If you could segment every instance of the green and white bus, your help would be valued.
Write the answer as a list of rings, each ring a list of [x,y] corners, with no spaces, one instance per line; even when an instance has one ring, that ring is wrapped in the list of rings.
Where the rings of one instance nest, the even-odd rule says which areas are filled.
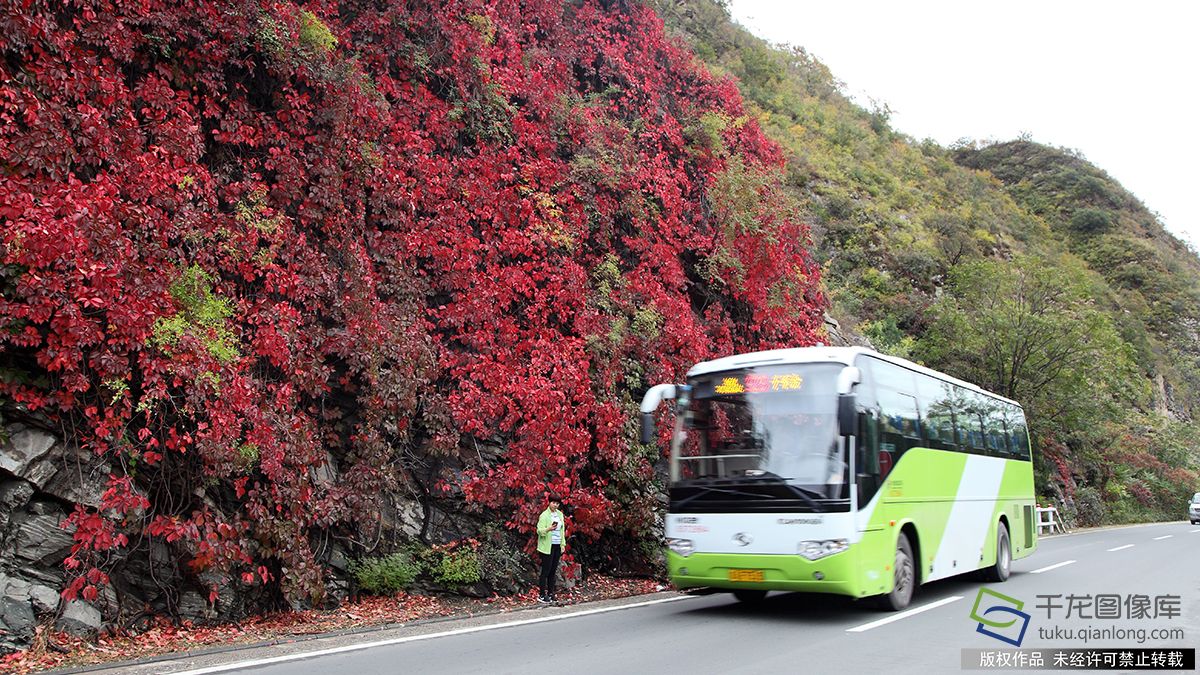
[[[676,414],[670,454],[669,511],[666,524],[670,578],[678,588],[705,587],[732,591],[741,601],[760,601],[769,590],[819,592],[877,599],[886,609],[906,608],[917,585],[973,571],[994,582],[1008,578],[1012,559],[1032,555],[1037,544],[1032,463],[1025,416],[1018,403],[908,361],[861,348],[813,347],[756,352],[699,363],[688,372],[686,384],[660,384],[648,390],[641,404],[643,443],[654,440],[654,412],[664,400],[673,400]]]

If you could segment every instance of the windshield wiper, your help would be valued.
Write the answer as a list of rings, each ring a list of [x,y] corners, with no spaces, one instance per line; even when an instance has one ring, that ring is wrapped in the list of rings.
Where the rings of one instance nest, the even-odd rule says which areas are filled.
[[[761,479],[769,480],[774,479],[780,481],[777,483],[771,482],[770,485],[782,485],[802,500],[815,511],[821,510],[819,504],[809,495],[814,495],[819,498],[825,498],[819,493],[796,486],[791,485],[775,474],[766,474],[755,482],[766,482]],[[704,487],[701,491],[671,505],[672,509],[679,508],[702,496],[715,492],[739,496],[755,498],[769,498],[769,496],[761,493],[751,493],[738,490],[714,487]]]
[[[818,505],[811,495],[814,495],[818,498],[824,499],[824,496],[817,492],[796,486],[786,482],[782,482],[782,485],[799,497],[815,510],[819,508]]]
[[[715,492],[732,495],[755,498],[762,498],[766,496],[760,493],[752,493],[736,490],[714,487],[703,487],[700,491],[678,502],[671,504],[672,509],[679,508],[702,496]]]
[[[787,480],[777,474],[765,471],[755,478],[758,480],[769,480],[776,481],[794,494],[799,497],[815,510],[819,509],[819,506],[813,498],[825,499],[825,496],[818,492],[790,484]]]

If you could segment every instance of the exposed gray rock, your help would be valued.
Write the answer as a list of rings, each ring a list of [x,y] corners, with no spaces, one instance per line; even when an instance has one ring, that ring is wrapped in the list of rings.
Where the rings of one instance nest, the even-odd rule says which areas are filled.
[[[30,482],[20,479],[14,479],[0,482],[0,511],[5,509],[12,510],[23,508],[34,494],[35,488]]]
[[[214,618],[234,604],[237,599],[236,588],[232,585],[230,575],[213,570],[208,570],[197,575],[198,582],[206,589],[214,589],[218,592],[215,604],[205,603],[205,618]]]
[[[177,608],[177,612],[181,618],[196,620],[202,620],[210,618],[212,613],[209,604],[205,598],[195,591],[190,590],[184,592],[180,597]]]
[[[0,653],[27,647],[33,636],[33,631],[36,624],[36,618],[30,602],[30,592],[31,586],[29,582],[0,573]]]
[[[74,600],[66,604],[62,615],[55,624],[56,629],[80,637],[88,637],[93,635],[104,625],[100,611],[83,601],[79,600]]]
[[[479,598],[488,597],[492,592],[491,587],[486,583],[481,581],[470,585],[456,587],[456,591],[465,596]]]
[[[338,571],[344,572],[349,570],[350,562],[343,547],[335,543],[330,548],[328,560],[326,564],[331,568]]]
[[[502,443],[475,442],[474,447],[479,461],[488,465],[494,464],[504,455],[506,448]]]
[[[21,570],[24,576],[57,585],[62,579],[61,563],[68,555],[73,542],[71,534],[61,528],[61,524],[66,515],[58,504],[35,501],[29,511],[12,514],[9,534],[4,551],[0,551],[0,557]]]
[[[840,322],[829,314],[825,313],[823,318],[824,322],[824,326],[831,346],[861,346],[873,349],[876,348],[867,337],[845,328],[841,326]]]
[[[57,470],[52,461],[43,461],[51,454],[51,450],[57,443],[57,439],[48,433],[18,424],[7,427],[8,439],[0,447],[0,467],[16,476],[30,481],[40,488]]]
[[[112,469],[103,459],[75,446],[67,447],[47,432],[17,424],[6,427],[8,438],[0,447],[0,468],[31,483],[39,491],[66,501],[97,507]]]
[[[5,595],[0,597],[0,652],[9,651],[28,647],[36,624],[36,619],[30,603],[28,597],[23,599],[12,596]]]
[[[327,582],[326,587],[326,608],[333,608],[338,606],[350,598],[350,582],[345,579],[334,577]]]
[[[344,546],[337,542],[330,544],[325,562],[330,572],[326,580],[326,594],[324,606],[328,608],[336,607],[349,598],[351,590],[350,579],[352,575],[349,570],[351,566],[350,557]]]
[[[12,514],[25,508],[34,492],[33,484],[19,478],[7,481],[0,482],[0,538],[1,540],[11,521]]]
[[[30,582],[22,579],[10,576],[4,573],[0,572],[0,595],[18,597],[28,599],[31,586]]]
[[[824,326],[832,346],[847,346],[849,343],[841,332],[840,323],[827,313],[824,316]]]
[[[73,543],[72,534],[61,527],[74,503],[97,507],[107,481],[109,467],[102,459],[78,448],[64,444],[51,435],[38,429],[17,424],[5,427],[0,446],[0,568],[11,572],[0,574],[0,653],[29,646],[38,615],[53,616],[58,614],[61,603],[59,590],[64,580],[63,562]],[[66,604],[57,623],[59,629],[78,635],[92,635],[103,625],[103,615],[99,609],[82,600]],[[115,609],[116,596],[110,586],[104,590],[108,601],[104,605]]]
[[[62,512],[62,509],[58,503],[42,500],[36,500],[31,502],[27,506],[28,513],[39,516],[48,516],[57,514]]]
[[[397,532],[408,538],[413,538],[420,534],[424,517],[422,507],[418,501],[392,496],[391,499],[382,499],[380,527],[386,532]]]
[[[148,550],[147,555],[133,555],[122,568],[119,575],[124,595],[138,598],[157,612],[167,613],[171,611],[175,591],[181,584],[178,564],[184,557],[174,553],[170,545],[158,538],[152,538],[147,542]]]
[[[60,469],[47,480],[43,491],[60,499],[98,509],[103,494],[106,490],[107,481],[112,469],[108,464],[93,456],[89,456],[85,451],[77,449],[71,453],[63,456]]]
[[[322,464],[312,469],[314,482],[319,485],[328,485],[336,482],[338,477],[337,464],[336,460],[331,453],[326,452],[326,459]]]
[[[57,613],[60,601],[60,593],[47,586],[39,584],[32,584],[29,591],[29,595],[32,606],[36,613],[41,614]]]

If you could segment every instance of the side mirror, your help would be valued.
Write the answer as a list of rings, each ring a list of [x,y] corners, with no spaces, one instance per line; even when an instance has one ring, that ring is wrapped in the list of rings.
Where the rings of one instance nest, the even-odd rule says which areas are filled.
[[[655,441],[655,427],[654,414],[643,412],[641,415],[641,444],[649,444]]]
[[[857,432],[857,413],[856,398],[854,394],[841,394],[838,398],[838,409],[837,413],[839,430],[840,435],[851,435]]]
[[[676,400],[678,390],[683,390],[686,396],[690,392],[690,388],[683,385],[665,384],[652,386],[646,393],[640,405],[641,417],[641,443],[646,444],[653,443],[655,436],[654,412],[663,400]]]

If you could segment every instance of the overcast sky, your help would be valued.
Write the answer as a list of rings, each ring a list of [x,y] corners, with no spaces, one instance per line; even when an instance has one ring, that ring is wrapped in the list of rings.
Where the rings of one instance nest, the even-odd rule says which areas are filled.
[[[1165,227],[1200,251],[1200,23],[1200,2],[1189,0],[1130,2],[1059,0],[988,2],[925,0],[853,0],[809,2],[730,0],[730,10],[737,22],[770,42],[800,45],[824,63],[845,86],[844,91],[865,107],[873,99],[892,108],[892,127],[917,139],[931,138],[945,146],[961,138],[1008,140],[1027,134],[1035,141],[1075,149],[1125,186],[1161,217]]]

